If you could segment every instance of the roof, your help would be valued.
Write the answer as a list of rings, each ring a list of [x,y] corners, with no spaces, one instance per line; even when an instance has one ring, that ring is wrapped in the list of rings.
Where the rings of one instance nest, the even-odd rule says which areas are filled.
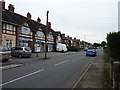
[[[22,26],[26,21],[29,25],[31,30],[36,32],[36,30],[37,32],[40,27],[45,33],[46,27],[46,26],[40,23],[38,23],[38,22],[31,19],[28,19],[28,18],[18,14],[10,11],[6,9],[5,9],[3,10],[2,11],[2,21],[5,22],[10,23],[20,26]]]

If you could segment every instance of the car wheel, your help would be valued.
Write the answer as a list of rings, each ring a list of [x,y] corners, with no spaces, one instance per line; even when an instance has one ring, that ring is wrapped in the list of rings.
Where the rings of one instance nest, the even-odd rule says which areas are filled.
[[[19,56],[17,57],[22,58],[22,55],[20,54],[17,55]]]
[[[30,55],[26,56],[29,58],[30,58]]]
[[[8,60],[9,59],[6,59],[2,60],[2,62],[7,62]]]

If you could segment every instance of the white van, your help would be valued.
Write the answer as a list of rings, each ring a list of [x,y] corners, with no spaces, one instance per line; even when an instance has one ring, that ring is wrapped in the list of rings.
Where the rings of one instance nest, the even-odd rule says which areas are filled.
[[[62,52],[66,52],[67,50],[67,48],[65,44],[58,43],[57,45],[57,49],[55,50]]]

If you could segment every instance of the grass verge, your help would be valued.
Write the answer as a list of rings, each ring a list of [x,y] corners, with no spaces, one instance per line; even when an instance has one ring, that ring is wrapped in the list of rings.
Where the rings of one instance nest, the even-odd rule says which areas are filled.
[[[108,55],[107,50],[108,49],[104,49],[104,62],[103,73],[103,77],[101,81],[103,88],[112,88],[111,77],[110,71],[111,67]]]

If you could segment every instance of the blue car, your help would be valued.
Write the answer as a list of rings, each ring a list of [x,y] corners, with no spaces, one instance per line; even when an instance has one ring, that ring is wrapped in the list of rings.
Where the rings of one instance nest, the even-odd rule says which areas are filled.
[[[88,49],[89,48],[84,48],[84,51],[87,51]]]
[[[86,52],[86,56],[96,56],[97,54],[96,50],[94,49],[88,49]]]

